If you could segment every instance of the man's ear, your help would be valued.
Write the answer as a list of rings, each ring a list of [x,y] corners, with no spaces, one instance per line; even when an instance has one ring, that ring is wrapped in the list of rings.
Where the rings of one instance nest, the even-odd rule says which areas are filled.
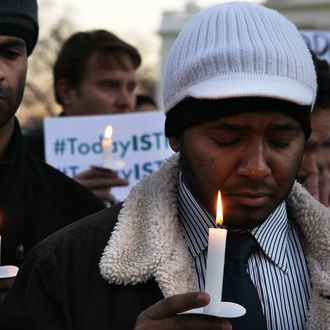
[[[180,151],[180,138],[175,136],[171,136],[169,139],[169,143],[173,151],[178,152]]]
[[[72,86],[72,84],[66,79],[61,79],[55,83],[57,84],[55,85],[56,91],[61,100],[63,105],[66,106],[71,106],[73,102],[74,94],[75,96],[76,91]]]

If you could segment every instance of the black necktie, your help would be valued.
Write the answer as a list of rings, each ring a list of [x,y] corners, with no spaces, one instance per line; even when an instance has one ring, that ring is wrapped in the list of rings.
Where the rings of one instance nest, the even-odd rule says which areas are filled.
[[[262,311],[261,303],[258,296],[257,291],[247,271],[247,262],[249,258],[256,249],[258,245],[255,239],[249,233],[228,232],[227,236],[225,257],[225,261],[222,300],[225,301],[238,303],[244,307],[247,311],[245,315],[239,318],[230,319],[234,330],[267,329],[265,318]]]

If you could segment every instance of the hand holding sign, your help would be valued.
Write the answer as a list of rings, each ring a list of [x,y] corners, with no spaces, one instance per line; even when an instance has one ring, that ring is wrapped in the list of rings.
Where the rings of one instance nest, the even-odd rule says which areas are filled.
[[[49,118],[45,119],[45,137],[46,161],[50,164],[90,189],[103,200],[112,203],[114,199],[120,201],[124,199],[132,186],[136,184],[139,180],[157,170],[166,158],[173,154],[164,132],[164,123],[165,117],[162,112],[120,114],[91,116],[84,116]],[[124,167],[115,166],[110,170],[102,169],[103,157],[102,142],[104,138],[104,130],[110,123],[113,129],[112,142],[112,164],[124,164]],[[107,189],[111,187],[111,194]]]
[[[118,174],[112,170],[100,167],[92,166],[91,168],[76,175],[74,178],[77,182],[86,187],[90,190],[100,199],[107,205],[114,205],[117,201],[115,197],[111,192],[111,188],[116,187],[123,186],[127,186],[129,183],[129,181],[118,177]]]

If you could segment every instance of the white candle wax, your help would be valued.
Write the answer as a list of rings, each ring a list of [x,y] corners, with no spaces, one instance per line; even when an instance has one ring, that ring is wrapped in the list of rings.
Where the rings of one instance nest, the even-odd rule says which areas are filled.
[[[0,236],[0,266],[1,264],[1,234]]]
[[[102,141],[102,147],[103,157],[102,166],[105,168],[111,169],[112,167],[112,128],[110,124],[106,129],[104,135],[104,137]]]
[[[207,259],[207,263],[205,285],[205,290],[210,296],[210,303],[206,306],[204,308],[205,313],[216,314],[220,312],[220,307],[222,299],[223,276],[224,268],[225,251],[226,243],[227,230],[219,228],[209,228],[209,238]]]
[[[188,313],[210,315],[227,318],[239,317],[245,314],[246,312],[245,308],[238,304],[230,302],[223,302],[222,299],[223,279],[225,255],[226,246],[227,230],[220,228],[209,228],[208,253],[207,260],[205,284],[205,291],[210,295],[210,303],[206,306],[188,311]],[[221,225],[223,221],[223,217],[221,196],[221,192],[219,190],[217,200],[216,223]]]

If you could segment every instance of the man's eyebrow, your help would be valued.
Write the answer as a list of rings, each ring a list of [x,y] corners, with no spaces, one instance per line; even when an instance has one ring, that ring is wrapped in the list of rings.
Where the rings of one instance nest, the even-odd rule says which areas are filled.
[[[249,126],[244,124],[229,123],[226,122],[222,123],[217,123],[212,126],[212,129],[221,130],[240,130],[248,127]]]
[[[214,125],[212,128],[218,130],[240,130],[245,129],[249,127],[249,124],[231,123],[223,122],[225,123],[219,123]],[[295,131],[300,129],[301,128],[298,122],[297,124],[294,123],[277,123],[275,124],[270,124],[269,129],[279,130],[286,131]]]
[[[286,131],[294,131],[302,129],[299,123],[278,123],[276,124],[272,124],[270,127],[270,129],[274,129]]]
[[[8,48],[20,46],[18,47],[24,47],[26,46],[24,40],[16,38],[12,38],[14,39],[9,39],[4,41],[0,41],[0,50],[3,49]]]
[[[98,81],[98,83],[103,84],[103,83],[108,84],[108,83],[115,84],[120,83],[120,79],[116,78],[100,78]]]

